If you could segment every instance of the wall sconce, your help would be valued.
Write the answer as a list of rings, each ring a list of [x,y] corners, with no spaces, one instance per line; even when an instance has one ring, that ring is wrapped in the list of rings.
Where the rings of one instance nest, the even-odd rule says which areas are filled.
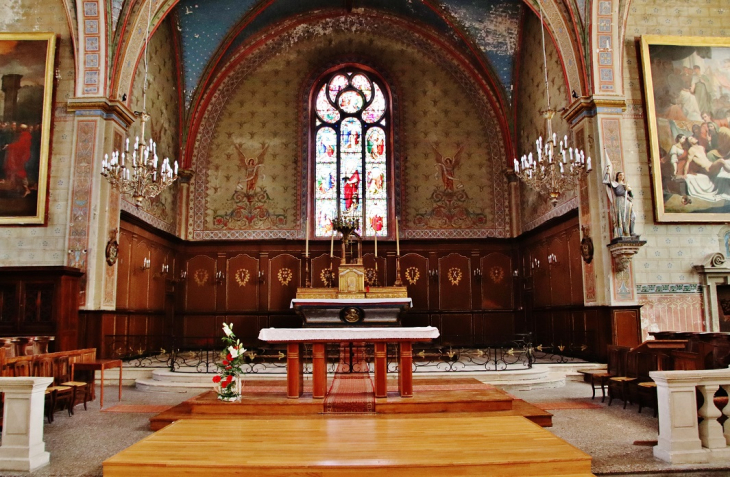
[[[553,253],[552,253],[548,255],[548,263],[551,264],[557,264],[558,262],[558,260],[555,254]]]
[[[151,265],[151,260],[148,258],[144,258],[142,268],[142,270],[146,270],[150,269]]]
[[[167,264],[163,264],[161,268],[161,272],[162,274],[166,274],[169,273],[169,265]]]
[[[473,277],[477,279],[480,279],[482,275],[482,272],[480,268],[477,268],[473,270]]]
[[[540,268],[540,262],[537,258],[533,258],[533,260],[531,264],[531,268],[533,269]]]
[[[259,283],[263,283],[265,278],[265,273],[259,269],[258,274]]]
[[[187,276],[187,271],[185,270],[181,270],[180,273],[180,279],[185,280]]]
[[[223,271],[217,271],[215,275],[216,282],[219,284],[223,282],[225,280],[225,276]]]
[[[519,272],[516,268],[512,273],[513,277],[517,278],[518,276],[519,278]]]
[[[433,279],[437,279],[439,275],[438,269],[434,269],[432,270],[428,270],[428,275]]]

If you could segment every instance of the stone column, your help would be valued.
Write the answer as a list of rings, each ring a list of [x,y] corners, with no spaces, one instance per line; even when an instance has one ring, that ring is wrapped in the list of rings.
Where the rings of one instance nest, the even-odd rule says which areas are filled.
[[[74,98],[68,102],[68,110],[75,113],[75,124],[72,181],[72,206],[69,228],[68,265],[82,270],[86,273],[82,288],[81,310],[115,309],[116,277],[116,266],[110,267],[106,262],[105,251],[111,230],[118,229],[120,196],[100,174],[102,157],[122,147],[123,132],[134,122],[135,116],[121,102],[104,99],[94,99]]]
[[[2,444],[0,448],[0,470],[24,471],[29,472],[48,464],[50,459],[50,453],[45,450],[45,444],[43,440],[45,393],[46,388],[52,383],[53,379],[49,377],[0,377],[0,391],[4,393],[4,403],[2,437]]]

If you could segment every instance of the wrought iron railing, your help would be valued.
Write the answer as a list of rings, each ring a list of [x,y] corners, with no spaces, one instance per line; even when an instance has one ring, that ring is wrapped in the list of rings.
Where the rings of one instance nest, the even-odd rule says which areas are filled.
[[[574,361],[588,346],[584,344],[543,344],[533,345],[531,333],[518,335],[513,341],[474,348],[444,347],[413,347],[413,372],[426,372],[503,371],[511,369],[530,369],[536,362],[547,363],[565,363]],[[182,373],[211,373],[216,371],[222,359],[222,347],[219,337],[199,336],[180,338],[168,336],[128,335],[108,335],[105,339],[105,356],[125,360],[130,366],[149,368],[167,368],[171,371]],[[359,347],[355,358],[351,347],[349,352],[341,350],[338,343],[327,345],[327,360],[328,372],[334,372],[344,365],[352,372],[366,372],[372,369],[374,358],[373,344]],[[255,348],[246,350],[244,370],[247,374],[286,374],[286,355],[284,348]],[[392,344],[387,347],[388,372],[396,372],[398,368],[398,345]],[[312,346],[305,346],[304,363],[304,372],[311,372]]]

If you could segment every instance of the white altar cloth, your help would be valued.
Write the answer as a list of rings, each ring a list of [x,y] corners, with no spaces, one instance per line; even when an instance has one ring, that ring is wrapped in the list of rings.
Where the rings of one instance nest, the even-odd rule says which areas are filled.
[[[266,328],[260,330],[259,339],[268,342],[325,342],[370,341],[424,341],[438,338],[440,334],[436,327],[387,327],[337,328]]]
[[[412,303],[412,298],[377,298],[355,299],[319,299],[292,299],[291,301],[290,308],[295,308],[295,305],[302,306],[320,306],[324,305],[336,307],[337,306],[360,305],[381,305],[406,306],[411,307]]]

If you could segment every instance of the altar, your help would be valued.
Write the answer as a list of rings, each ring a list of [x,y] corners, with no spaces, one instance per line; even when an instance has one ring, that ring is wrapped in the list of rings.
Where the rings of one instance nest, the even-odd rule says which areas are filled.
[[[415,342],[427,342],[439,337],[438,328],[430,327],[371,327],[325,328],[269,328],[260,330],[259,339],[269,343],[282,343],[287,345],[287,398],[298,399],[303,393],[303,384],[304,344],[312,344],[312,377],[314,398],[324,398],[327,391],[326,343],[359,342],[373,343],[375,348],[374,367],[374,389],[375,397],[387,397],[387,343],[397,343],[399,347],[398,360],[398,389],[401,397],[413,397],[412,372],[413,355],[411,346]]]
[[[412,301],[409,297],[403,298],[296,298],[291,301],[291,306],[303,319],[304,326],[345,326],[349,325],[378,326],[396,326],[400,324],[400,313],[411,307]]]

